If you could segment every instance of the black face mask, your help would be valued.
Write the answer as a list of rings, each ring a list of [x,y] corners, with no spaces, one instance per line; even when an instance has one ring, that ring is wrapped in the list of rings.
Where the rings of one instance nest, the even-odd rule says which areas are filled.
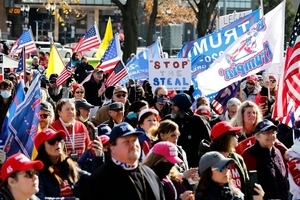
[[[166,177],[170,172],[171,168],[175,165],[174,164],[167,162],[160,162],[162,163],[158,163],[155,167],[154,170],[159,178],[162,179]]]

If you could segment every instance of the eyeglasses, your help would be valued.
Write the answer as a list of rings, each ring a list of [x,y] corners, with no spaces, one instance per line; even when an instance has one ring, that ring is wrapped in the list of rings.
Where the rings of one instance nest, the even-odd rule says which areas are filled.
[[[271,83],[276,83],[276,80],[270,80]]]
[[[41,114],[39,115],[41,119],[45,119],[50,115],[48,114]]]
[[[248,85],[254,86],[256,84],[248,82],[245,84]]]
[[[32,179],[30,178],[32,178],[36,175],[38,175],[38,171],[32,170],[33,171],[29,170],[27,171],[25,171],[24,177]]]
[[[74,92],[77,94],[81,93],[82,94],[85,92],[83,91],[78,91]]]
[[[124,98],[128,95],[124,94],[117,94],[116,97],[119,98],[124,97]]]
[[[54,138],[52,139],[51,139],[47,141],[49,145],[53,146],[54,144],[55,146],[56,142],[60,142],[63,140],[60,138]]]
[[[228,164],[222,167],[213,167],[212,170],[214,171],[218,170],[216,171],[222,172],[226,169],[230,170],[228,169],[230,169],[230,165]]]
[[[160,98],[169,98],[168,95],[164,95],[160,94],[162,95],[156,95]]]
[[[262,131],[261,134],[269,136],[267,135],[276,135],[277,133],[277,131],[273,130],[270,130],[266,131]]]

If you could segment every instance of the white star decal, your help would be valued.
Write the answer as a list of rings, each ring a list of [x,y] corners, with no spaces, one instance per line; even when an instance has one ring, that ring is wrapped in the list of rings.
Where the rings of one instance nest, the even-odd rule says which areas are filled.
[[[300,170],[300,164],[296,164],[294,169],[292,170],[296,170],[296,168],[299,172]]]

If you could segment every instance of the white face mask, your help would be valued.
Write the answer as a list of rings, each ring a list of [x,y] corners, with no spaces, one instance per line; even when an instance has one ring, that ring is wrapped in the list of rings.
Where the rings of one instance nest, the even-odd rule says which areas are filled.
[[[80,121],[84,123],[85,122],[87,122],[89,118],[85,118],[80,115],[80,118],[79,116]]]
[[[4,98],[9,98],[11,95],[11,91],[5,90],[0,92],[2,93],[0,95]]]

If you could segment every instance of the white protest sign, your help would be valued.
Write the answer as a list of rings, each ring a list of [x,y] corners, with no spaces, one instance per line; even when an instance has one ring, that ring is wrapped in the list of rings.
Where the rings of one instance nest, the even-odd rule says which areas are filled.
[[[251,13],[253,11],[251,10],[247,10],[249,11],[239,12],[235,12],[231,14],[227,15],[220,16],[219,19],[219,29],[220,29],[233,22]]]
[[[190,86],[191,80],[191,63],[190,58],[175,58],[163,59],[159,58],[161,59],[150,59],[149,62],[149,82],[154,90],[158,86],[162,85],[166,86],[168,90],[188,90]]]

